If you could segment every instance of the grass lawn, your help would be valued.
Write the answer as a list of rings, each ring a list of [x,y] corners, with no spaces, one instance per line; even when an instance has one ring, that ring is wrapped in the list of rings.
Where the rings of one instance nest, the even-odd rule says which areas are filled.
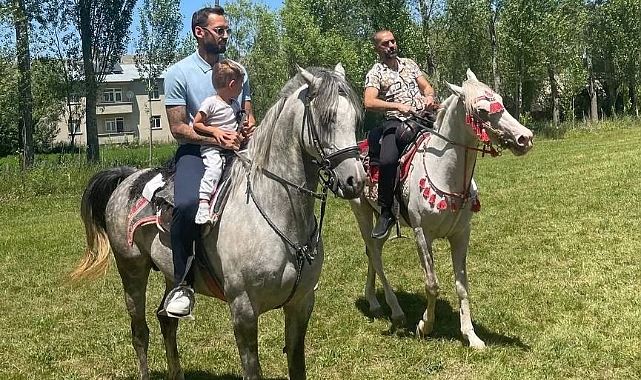
[[[641,375],[641,300],[639,296],[641,209],[641,186],[637,183],[641,173],[641,127],[569,133],[563,140],[536,140],[534,150],[524,157],[480,158],[476,178],[480,188],[482,211],[475,216],[468,264],[473,318],[478,336],[488,344],[488,349],[479,353],[461,344],[457,304],[447,243],[438,241],[436,262],[441,288],[434,334],[426,340],[389,333],[389,319],[371,319],[362,295],[366,271],[364,248],[347,203],[332,198],[325,227],[326,260],[306,343],[309,379],[639,379]],[[121,283],[114,266],[104,279],[80,287],[66,284],[66,275],[83,253],[84,233],[78,211],[84,182],[98,168],[79,165],[49,165],[27,178],[18,174],[5,160],[0,188],[0,316],[0,379],[136,379],[137,361],[130,342],[129,321],[123,301]],[[181,323],[178,342],[187,379],[238,379],[241,371],[226,304],[199,296],[195,322]],[[412,331],[425,305],[424,284],[412,239],[397,239],[386,244],[384,258],[388,276],[407,315],[409,327]],[[274,311],[261,316],[259,342],[263,371],[268,380],[287,377],[282,312]],[[161,294],[161,277],[155,272],[150,279],[147,314],[151,332],[149,362],[155,378],[164,378],[165,361],[160,330],[153,314]],[[135,152],[129,157],[104,163],[130,163],[139,159]]]

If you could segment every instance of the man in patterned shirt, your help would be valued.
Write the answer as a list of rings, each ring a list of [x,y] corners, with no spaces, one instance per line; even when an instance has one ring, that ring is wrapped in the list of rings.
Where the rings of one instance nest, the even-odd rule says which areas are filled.
[[[379,60],[368,73],[365,80],[364,101],[364,107],[370,111],[385,112],[385,120],[381,127],[381,148],[379,166],[378,202],[381,207],[381,214],[376,225],[372,231],[372,237],[379,238],[386,236],[391,226],[395,224],[396,220],[392,210],[397,173],[397,167],[400,153],[396,137],[396,129],[414,112],[422,112],[434,106],[434,91],[432,87],[423,75],[417,64],[411,59],[398,57],[398,50],[397,43],[391,31],[387,30],[381,30],[373,35],[372,40]]]

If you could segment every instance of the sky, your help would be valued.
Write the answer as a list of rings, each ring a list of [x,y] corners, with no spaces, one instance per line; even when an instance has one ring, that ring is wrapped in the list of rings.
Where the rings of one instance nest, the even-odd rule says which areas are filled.
[[[180,0],[180,8],[183,19],[183,27],[179,34],[179,38],[182,39],[187,34],[191,33],[191,18],[194,12],[201,8],[215,4],[215,0],[208,1],[202,0]],[[135,42],[138,36],[139,20],[139,12],[138,7],[143,3],[139,1],[133,14],[132,22],[130,28],[130,40],[127,49],[127,54],[133,54],[135,50]],[[282,7],[283,0],[251,0],[252,2],[266,4],[271,10],[276,10]],[[224,8],[228,0],[220,0],[220,5]]]
[[[191,28],[190,23],[192,14],[197,10],[203,7],[211,5],[215,3],[215,0],[210,1],[190,0],[182,0],[180,6],[183,17],[183,29],[181,33],[181,37],[182,36],[190,32]],[[274,10],[279,9],[282,5],[282,0],[254,0],[254,2],[266,4],[269,7]],[[220,0],[220,5],[224,8],[227,1],[225,0]]]

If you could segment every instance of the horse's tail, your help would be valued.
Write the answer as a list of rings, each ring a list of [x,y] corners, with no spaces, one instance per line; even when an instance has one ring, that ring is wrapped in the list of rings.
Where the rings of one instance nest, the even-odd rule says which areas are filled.
[[[109,169],[99,172],[93,176],[83,194],[81,204],[81,217],[85,226],[87,245],[84,256],[70,275],[72,280],[95,279],[105,274],[109,265],[110,245],[106,231],[106,221],[105,212],[107,203],[117,186],[126,178],[138,169],[124,166]]]

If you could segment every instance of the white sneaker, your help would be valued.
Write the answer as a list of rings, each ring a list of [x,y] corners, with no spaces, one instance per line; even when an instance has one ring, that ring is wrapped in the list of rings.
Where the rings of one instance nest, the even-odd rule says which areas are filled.
[[[172,314],[178,316],[183,316],[190,315],[193,308],[194,298],[194,291],[189,287],[183,286],[173,291],[169,295],[170,299],[167,301],[165,309],[167,313]]]
[[[200,203],[195,219],[195,223],[201,225],[206,224],[211,222],[210,216],[209,213],[209,204],[204,203]]]

